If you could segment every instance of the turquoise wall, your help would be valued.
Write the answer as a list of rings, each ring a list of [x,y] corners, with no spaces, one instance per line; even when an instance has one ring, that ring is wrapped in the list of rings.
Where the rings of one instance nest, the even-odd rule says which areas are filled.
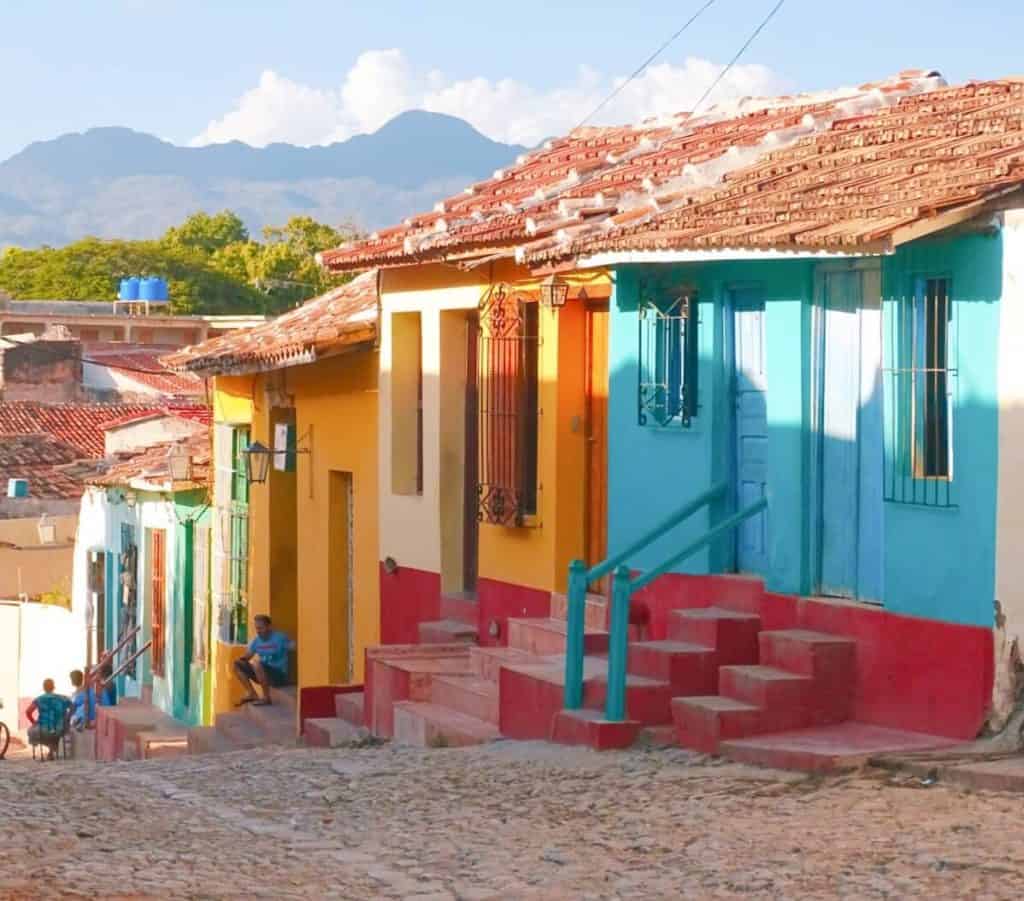
[[[811,433],[811,321],[816,267],[812,261],[777,260],[621,267],[617,270],[611,309],[609,425],[609,551],[615,553],[719,478],[731,478],[731,347],[724,313],[730,287],[757,286],[765,296],[768,436],[769,570],[765,575],[768,590],[794,594],[811,593],[816,569],[811,558],[812,499],[809,491],[811,459],[817,445]],[[906,294],[916,274],[951,275],[958,347],[958,395],[954,415],[955,509],[941,509],[886,503],[884,513],[884,606],[892,611],[962,623],[991,625],[994,590],[995,516],[998,438],[996,372],[999,295],[1001,291],[1001,243],[998,237],[978,235],[915,242],[883,260],[882,301],[888,306]],[[637,419],[638,343],[637,307],[642,285],[656,292],[678,292],[684,285],[696,288],[700,299],[700,410],[692,428],[639,426]],[[652,569],[723,514],[722,508],[698,515],[631,561],[637,569]],[[679,571],[693,573],[730,571],[735,566],[731,540],[691,558]]]
[[[955,361],[959,371],[953,418],[954,472],[952,491],[957,507],[943,509],[899,503],[885,503],[885,606],[893,611],[968,624],[991,626],[994,620],[996,507],[998,484],[998,357],[999,299],[1002,292],[1002,241],[1000,235],[973,235],[953,238],[924,240],[903,247],[883,263],[883,300],[888,306],[911,294],[914,276],[951,276],[957,347]]]

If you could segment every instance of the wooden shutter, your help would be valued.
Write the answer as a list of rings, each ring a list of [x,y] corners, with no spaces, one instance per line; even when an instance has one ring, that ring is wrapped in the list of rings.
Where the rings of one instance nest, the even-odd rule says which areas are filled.
[[[165,622],[166,600],[166,557],[165,552],[166,532],[154,529],[150,533],[151,570],[152,640],[151,653],[153,674],[163,677],[165,673]]]
[[[537,303],[520,297],[501,284],[490,290],[480,309],[479,342],[479,519],[485,523],[507,526],[523,525],[524,515],[535,512],[537,477],[537,360],[539,341]]]
[[[205,668],[207,661],[207,647],[209,631],[209,619],[208,614],[210,602],[210,529],[206,526],[198,526],[194,531],[193,552],[193,591],[192,595],[193,611],[193,663]]]

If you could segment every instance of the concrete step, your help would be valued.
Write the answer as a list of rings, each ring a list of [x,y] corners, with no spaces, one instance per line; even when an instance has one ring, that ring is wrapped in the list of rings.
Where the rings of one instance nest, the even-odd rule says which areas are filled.
[[[440,620],[451,620],[465,623],[476,628],[478,624],[479,605],[475,594],[459,592],[460,593],[446,593],[441,595],[440,606]]]
[[[515,648],[503,647],[485,647],[475,646],[470,649],[470,657],[472,672],[479,677],[497,683],[498,681],[502,665],[518,665],[538,662],[537,656]]]
[[[642,728],[641,723],[631,720],[610,722],[604,719],[601,711],[587,710],[562,710],[556,715],[553,727],[552,741],[563,744],[588,746],[598,751],[629,748],[635,743]]]
[[[509,618],[508,623],[508,646],[537,655],[565,654],[567,625],[565,620],[533,618]],[[584,635],[584,653],[595,654],[607,652],[609,636],[607,632],[599,630],[587,630]]]
[[[419,644],[449,644],[457,642],[468,643],[475,643],[478,638],[477,627],[455,619],[444,619],[440,620],[421,622],[418,627]]]
[[[814,680],[810,677],[775,667],[759,665],[735,665],[722,667],[719,672],[719,694],[755,705],[766,711],[779,711],[788,710],[808,712],[814,700]]]
[[[668,681],[627,674],[625,690],[625,714],[628,719],[642,725],[653,725],[672,723],[671,705],[674,693]],[[607,673],[596,676],[584,685],[584,706],[597,711],[604,711],[607,698]]]
[[[305,746],[331,748],[365,741],[369,736],[369,731],[364,727],[339,718],[310,718],[305,720],[304,727],[304,740]]]
[[[717,665],[750,664],[759,662],[758,634],[760,630],[760,618],[754,615],[715,607],[707,607],[672,611],[668,618],[668,638],[710,648],[715,651]]]
[[[258,724],[251,719],[244,710],[240,710],[217,714],[215,721],[214,728],[229,740],[237,749],[251,749],[272,744]]]
[[[761,662],[806,675],[829,683],[842,679],[853,682],[855,659],[855,641],[845,637],[807,630],[794,629],[761,632],[759,636]]]
[[[497,683],[477,677],[447,676],[434,678],[431,685],[431,702],[440,706],[444,706],[484,721],[497,725],[499,721],[499,695]]]
[[[495,725],[446,707],[424,702],[404,701],[394,704],[394,740],[399,743],[432,748],[467,746],[486,743],[497,739],[501,736]]]
[[[163,731],[143,731],[137,734],[136,738],[137,746],[137,759],[162,759],[189,755],[189,730],[185,729],[173,732]]]
[[[294,744],[297,738],[297,728],[296,711],[292,708],[277,705],[273,703],[269,705],[260,705],[248,704],[239,709],[261,732],[269,744]]]
[[[361,727],[364,723],[364,712],[365,692],[343,692],[335,695],[335,713],[336,717]]]
[[[732,698],[717,696],[675,698],[671,705],[679,743],[683,747],[707,753],[716,754],[722,741],[756,735],[761,729],[761,710],[756,706]]]
[[[187,745],[189,754],[221,753],[230,751],[239,750],[229,737],[212,726],[192,727],[188,733]]]
[[[599,595],[587,594],[585,598],[584,617],[585,629],[599,631],[606,631],[608,624],[608,608],[607,599]],[[553,592],[551,596],[551,605],[550,612],[551,618],[565,621],[568,617],[568,599],[566,594]]]
[[[288,709],[294,715],[298,705],[297,696],[297,688],[293,685],[289,685],[278,688],[272,688],[270,698],[272,705],[278,708]]]
[[[668,682],[673,691],[673,696],[708,695],[717,693],[718,670],[714,649],[687,642],[664,640],[630,643],[628,651],[628,669],[630,673]]]

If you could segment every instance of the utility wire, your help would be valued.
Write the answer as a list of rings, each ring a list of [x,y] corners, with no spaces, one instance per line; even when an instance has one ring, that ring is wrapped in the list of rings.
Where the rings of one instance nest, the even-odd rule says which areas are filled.
[[[80,361],[84,364],[88,364],[115,370],[152,375],[159,375],[167,377],[174,377],[178,374],[170,369],[158,369],[133,367],[122,364],[117,364],[83,356]],[[36,346],[40,340],[26,341],[18,340],[12,336],[0,336],[0,343],[5,342],[20,346]],[[49,352],[52,359],[64,359],[63,355],[54,350],[44,347],[36,348],[45,353]]]
[[[631,83],[643,73],[647,67],[686,31],[696,20],[702,14],[716,2],[716,0],[707,0],[681,27],[664,42],[621,84],[598,104],[595,108],[578,123],[573,130],[580,128],[603,109]]]
[[[776,4],[745,42],[700,98],[694,106],[690,114],[692,117],[724,78],[753,42],[784,4],[785,0],[779,0]]]

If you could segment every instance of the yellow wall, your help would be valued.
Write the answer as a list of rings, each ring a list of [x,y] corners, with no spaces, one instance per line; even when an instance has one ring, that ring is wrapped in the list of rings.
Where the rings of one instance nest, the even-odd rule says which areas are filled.
[[[380,558],[393,557],[398,564],[442,574],[443,590],[456,589],[462,560],[461,535],[463,432],[461,421],[465,387],[465,334],[454,311],[476,310],[489,287],[499,282],[515,283],[523,289],[536,288],[537,279],[509,261],[464,272],[450,267],[426,266],[384,271],[382,280],[380,461],[382,469]],[[541,310],[539,462],[538,467],[539,514],[530,528],[506,528],[484,525],[480,527],[479,576],[545,590],[563,590],[569,561],[583,553],[585,461],[584,424],[585,351],[583,307],[573,299],[559,312]],[[391,473],[392,369],[396,349],[392,332],[392,313],[421,312],[424,438],[423,495],[409,496],[392,491]],[[566,281],[584,283],[590,296],[607,295],[609,282],[606,275],[570,275]]]
[[[253,414],[254,378],[247,376],[219,376],[214,380],[213,411],[214,421],[219,423],[244,424],[251,422]]]
[[[297,492],[299,684],[311,686],[363,681],[364,649],[378,643],[380,618],[378,549],[378,396],[377,391],[378,357],[377,352],[358,352],[287,371],[287,386],[295,399],[298,434],[312,453],[298,455]],[[340,543],[344,529],[330,527],[332,472],[350,473],[353,504],[351,641],[343,591],[331,596],[332,559],[343,550],[330,545],[332,534]]]

